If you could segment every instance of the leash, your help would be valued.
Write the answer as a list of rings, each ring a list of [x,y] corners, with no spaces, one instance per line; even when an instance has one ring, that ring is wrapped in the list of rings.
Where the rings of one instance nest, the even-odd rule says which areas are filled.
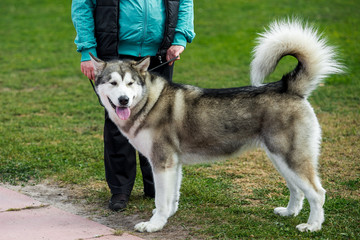
[[[101,101],[100,98],[95,89],[95,84],[94,86],[93,80],[89,79],[89,80],[96,95],[101,106],[104,107],[104,106]]]
[[[173,58],[166,62],[162,63],[161,56],[159,56],[159,60],[161,64],[147,71],[149,71],[150,72],[167,64],[177,59],[179,56],[177,56]]]

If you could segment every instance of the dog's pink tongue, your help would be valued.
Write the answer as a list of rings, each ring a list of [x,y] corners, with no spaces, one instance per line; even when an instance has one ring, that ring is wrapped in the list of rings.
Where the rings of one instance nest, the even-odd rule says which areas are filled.
[[[129,108],[116,107],[116,113],[121,120],[127,120],[129,117],[131,112]]]

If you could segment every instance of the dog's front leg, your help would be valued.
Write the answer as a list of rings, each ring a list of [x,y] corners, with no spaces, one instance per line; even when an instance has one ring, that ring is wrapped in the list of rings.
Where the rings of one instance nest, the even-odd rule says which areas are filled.
[[[154,232],[158,231],[162,229],[166,223],[168,218],[173,215],[177,208],[178,207],[173,205],[177,203],[178,199],[177,199],[179,187],[179,176],[181,179],[181,171],[179,171],[179,166],[175,165],[164,169],[153,169],[155,185],[155,204],[156,208],[153,212],[153,216],[151,217],[150,221],[146,222],[142,222],[136,225],[135,226],[135,230],[142,232]]]

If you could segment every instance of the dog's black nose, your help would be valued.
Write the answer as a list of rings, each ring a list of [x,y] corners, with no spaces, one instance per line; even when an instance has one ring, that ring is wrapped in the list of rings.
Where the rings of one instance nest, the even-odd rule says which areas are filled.
[[[118,98],[120,105],[124,106],[128,104],[129,102],[129,98],[126,96],[122,96]]]

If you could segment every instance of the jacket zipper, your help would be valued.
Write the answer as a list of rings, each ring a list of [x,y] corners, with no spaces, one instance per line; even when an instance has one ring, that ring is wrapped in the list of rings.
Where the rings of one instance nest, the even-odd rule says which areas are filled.
[[[148,10],[148,0],[144,0],[144,25],[143,32],[140,44],[139,55],[140,58],[141,56],[141,54],[142,50],[146,35],[147,30],[147,26]]]

